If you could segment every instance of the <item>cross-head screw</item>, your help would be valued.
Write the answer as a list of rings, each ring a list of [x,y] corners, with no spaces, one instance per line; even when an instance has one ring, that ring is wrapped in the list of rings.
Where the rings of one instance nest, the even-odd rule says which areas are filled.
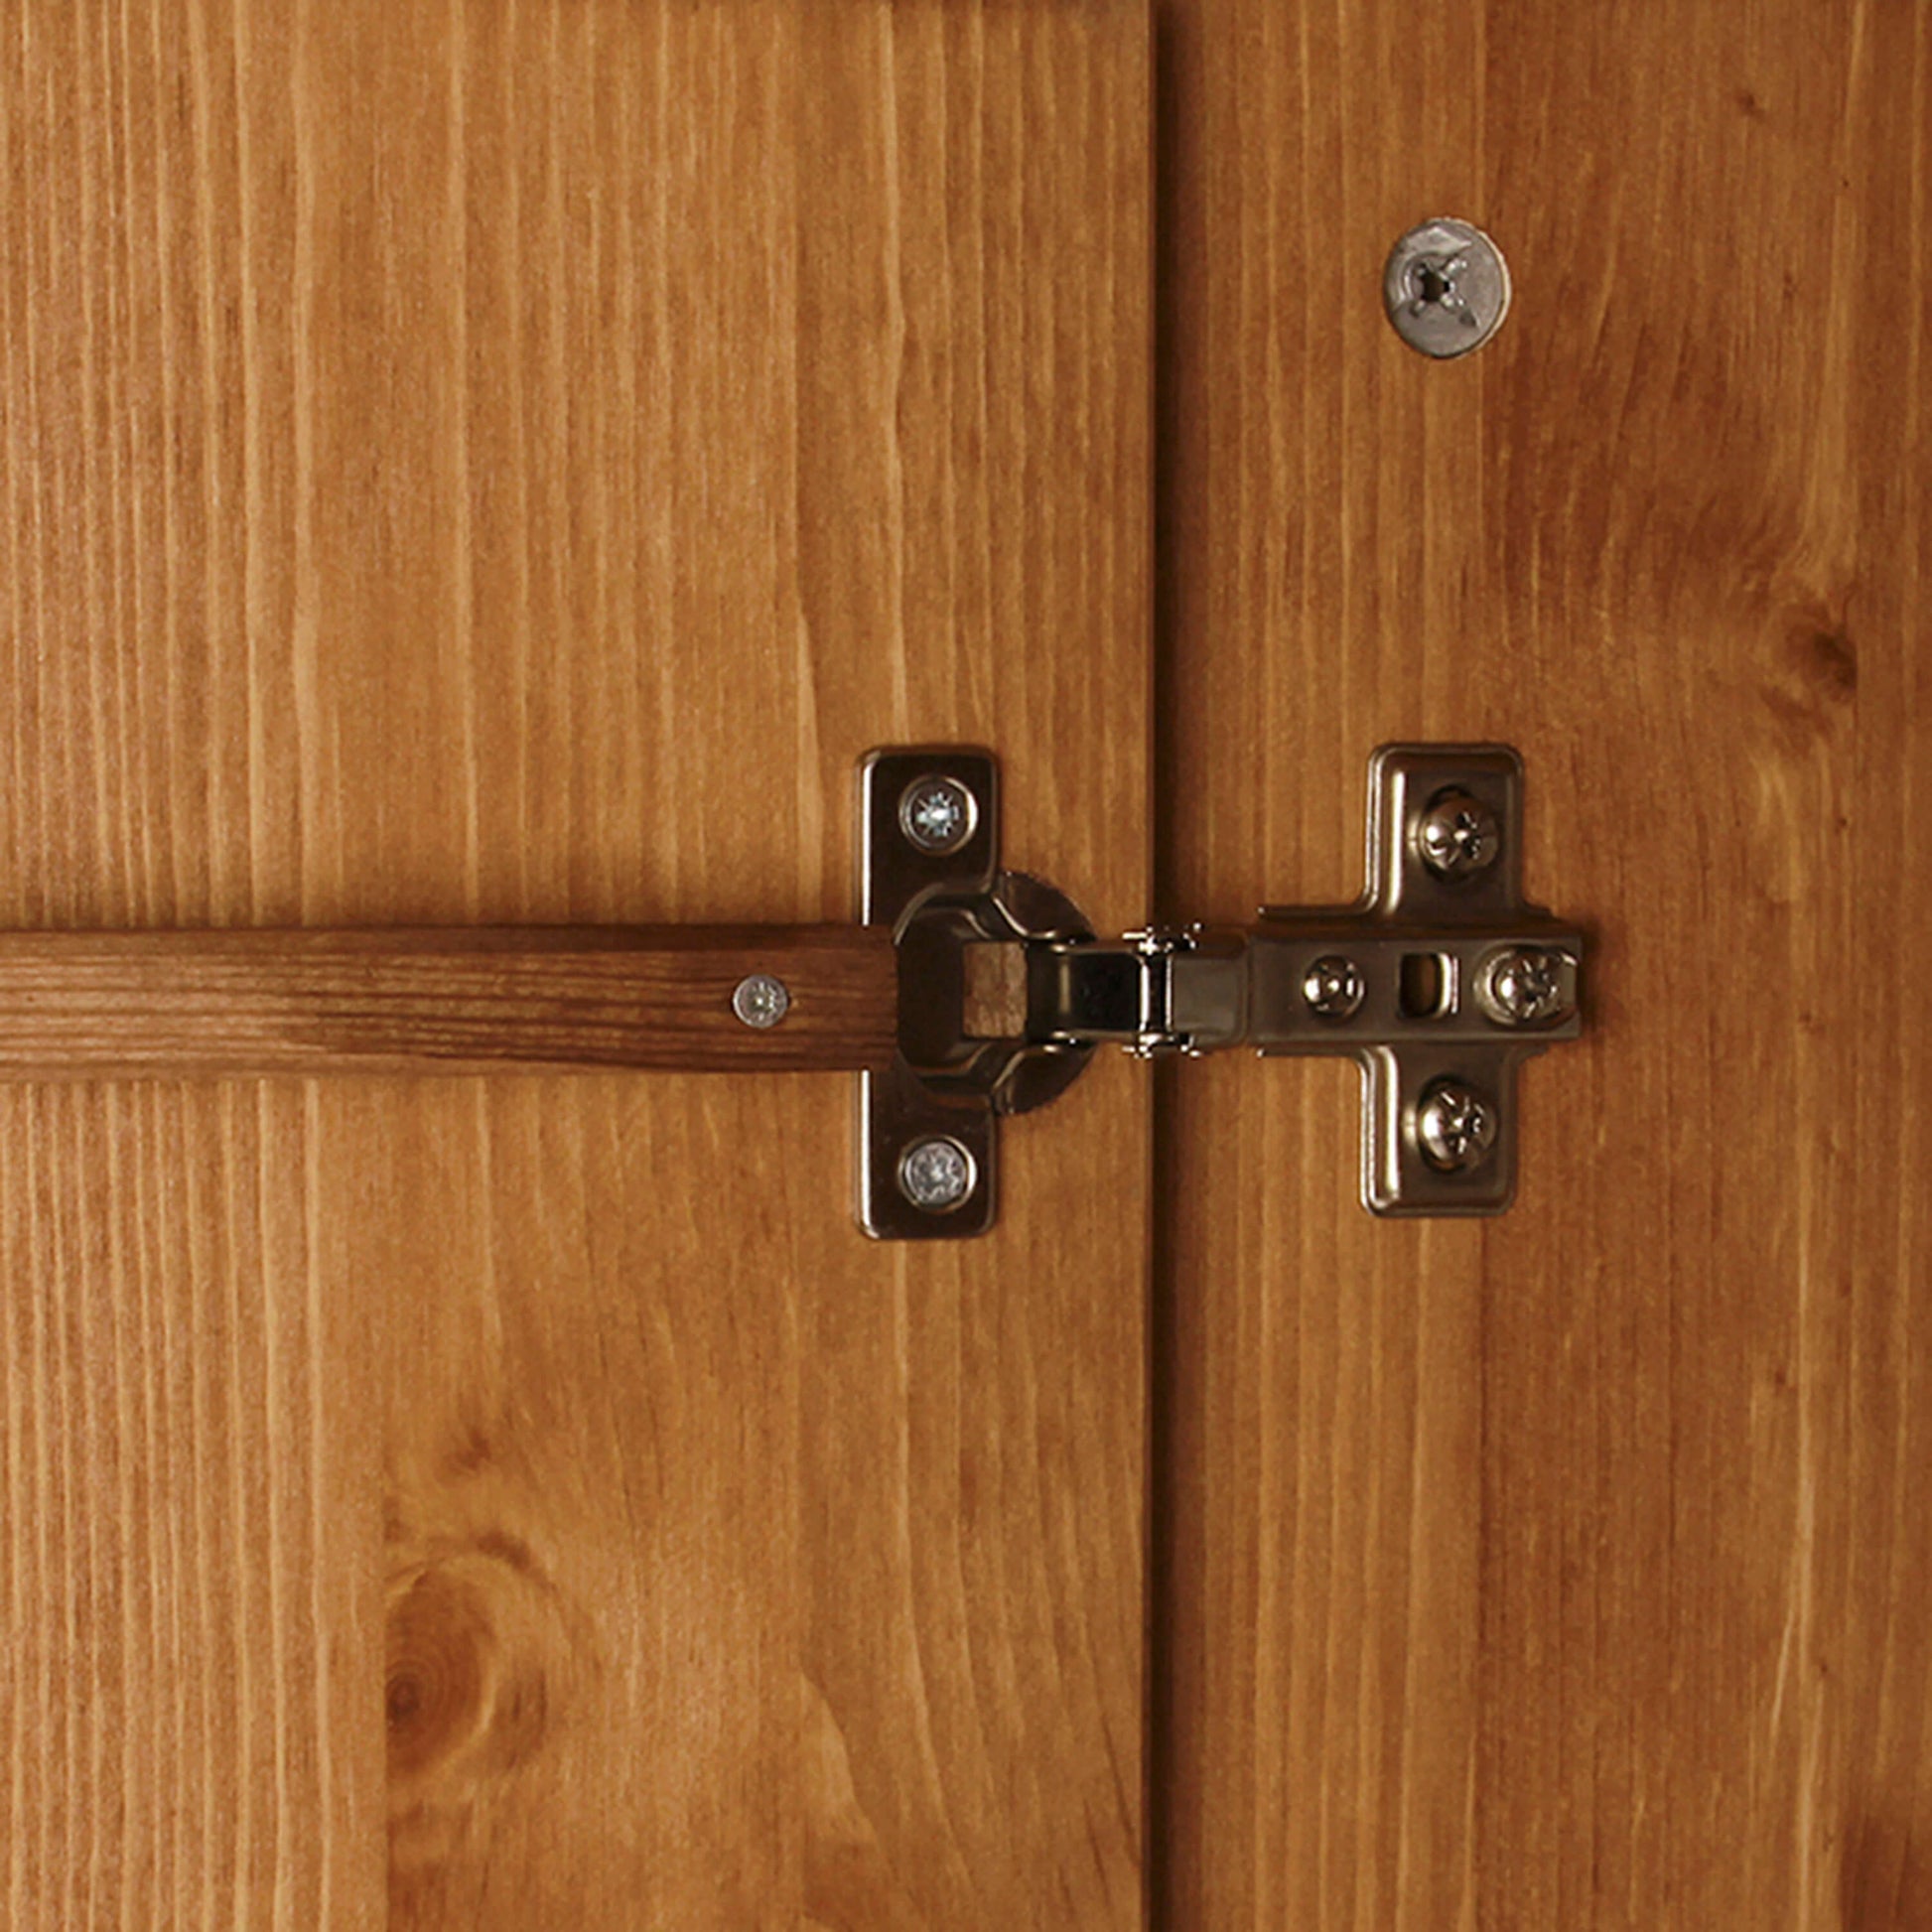
[[[1435,1081],[1425,1090],[1418,1105],[1415,1126],[1417,1143],[1427,1164],[1445,1174],[1467,1173],[1480,1166],[1490,1155],[1500,1130],[1497,1108],[1488,1096],[1464,1082],[1451,1078]]]
[[[1303,983],[1304,999],[1311,1011],[1321,1019],[1338,1022],[1351,1018],[1361,1007],[1365,994],[1364,978],[1355,963],[1343,955],[1331,954],[1314,959],[1307,969]]]
[[[1547,947],[1521,946],[1503,948],[1483,962],[1476,979],[1476,997],[1483,1010],[1497,1023],[1515,1028],[1545,1025],[1568,1018],[1575,1007],[1569,988],[1575,963],[1566,953]]]
[[[903,836],[912,847],[923,855],[938,857],[956,851],[970,839],[977,825],[977,807],[972,792],[957,780],[942,773],[929,773],[914,780],[900,796],[897,819]]]
[[[1501,848],[1500,826],[1491,808],[1459,788],[1449,788],[1434,797],[1416,822],[1416,846],[1430,872],[1449,883],[1472,877],[1492,866]]]
[[[742,1023],[755,1030],[765,1031],[776,1027],[785,1017],[790,1005],[789,993],[782,981],[767,973],[754,973],[744,978],[735,989],[732,998],[733,1012]]]
[[[1511,288],[1508,267],[1493,239],[1468,222],[1440,216],[1407,231],[1393,246],[1384,268],[1384,307],[1395,330],[1410,346],[1434,359],[1454,358],[1480,346],[1499,327],[1510,305]]]
[[[905,1198],[917,1207],[934,1214],[948,1213],[968,1200],[976,1183],[975,1163],[966,1148],[947,1136],[929,1136],[914,1142],[904,1150],[898,1165],[897,1183]]]

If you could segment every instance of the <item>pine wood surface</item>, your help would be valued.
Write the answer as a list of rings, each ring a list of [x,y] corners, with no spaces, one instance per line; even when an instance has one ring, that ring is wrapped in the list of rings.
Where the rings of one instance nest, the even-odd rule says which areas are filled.
[[[1166,1297],[1157,1316],[1155,1922],[1177,1928],[1661,1928],[1868,1932],[1932,1924],[1932,1197],[1924,1186],[1932,891],[1923,835],[1932,717],[1926,644],[1929,10],[1850,0],[1597,6],[1166,0],[1161,11],[1161,644],[1165,915],[1235,919],[1260,900],[1332,901],[1357,884],[1363,759],[1386,739],[1506,740],[1528,759],[1528,889],[1595,933],[1588,1036],[1527,1070],[1520,1203],[1491,1225],[1372,1223],[1354,1202],[1355,1075],[1343,1065],[1221,1063],[1175,1069],[1164,1134]],[[1479,355],[1433,365],[1401,345],[1379,312],[1382,257],[1408,225],[1447,212],[1494,232],[1515,276],[1514,313]]]
[[[1146,910],[1148,786],[1149,77],[1140,5],[873,5],[200,0],[162,10],[29,0],[0,26],[0,432],[5,509],[0,926],[16,929],[849,920],[855,762],[882,742],[982,742],[1006,760],[1006,851],[1118,929]],[[0,1093],[0,1919],[14,1932],[156,1926],[495,1928],[1129,1926],[1141,1923],[1147,1088],[1111,1061],[1042,1120],[1014,1123],[1001,1228],[961,1250],[870,1247],[851,1225],[849,1075],[28,1085]]]
[[[891,1065],[897,1038],[897,973],[889,930],[848,924],[811,927],[590,927],[209,930],[156,933],[0,933],[0,1080],[481,1072],[596,1066],[727,1071],[846,1069]],[[775,1026],[758,1030],[737,1018],[733,993],[753,973],[777,977],[790,1002]]]

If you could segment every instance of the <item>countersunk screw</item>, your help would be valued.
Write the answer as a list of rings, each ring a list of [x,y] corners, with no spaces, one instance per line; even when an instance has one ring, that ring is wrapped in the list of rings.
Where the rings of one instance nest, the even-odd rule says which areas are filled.
[[[1554,949],[1524,946],[1501,949],[1483,963],[1476,980],[1478,1004],[1500,1025],[1527,1027],[1567,1019],[1574,1007],[1567,986],[1574,962],[1567,954]]]
[[[1500,851],[1500,828],[1495,814],[1480,801],[1460,789],[1450,788],[1436,795],[1417,821],[1416,844],[1425,863],[1434,875],[1449,882],[1468,878],[1490,867]]]
[[[1500,250],[1485,232],[1465,221],[1443,217],[1426,221],[1402,236],[1391,251],[1384,269],[1384,306],[1396,331],[1411,347],[1436,359],[1452,358],[1476,349],[1494,334],[1508,311],[1511,294],[1510,275]]]
[[[754,973],[741,981],[732,995],[732,1008],[739,1020],[749,1027],[761,1031],[775,1028],[786,1016],[790,1003],[788,991],[782,981],[767,973]]]
[[[908,1202],[930,1213],[946,1213],[958,1207],[971,1195],[976,1181],[975,1165],[969,1152],[958,1142],[946,1137],[928,1137],[912,1143],[900,1157],[897,1182]]]
[[[1304,998],[1310,1009],[1320,1018],[1332,1021],[1345,1021],[1358,1011],[1366,993],[1361,973],[1353,961],[1341,955],[1327,955],[1316,959],[1308,967],[1303,983]]]
[[[1448,1174],[1466,1173],[1483,1164],[1493,1148],[1499,1131],[1498,1113],[1492,1101],[1478,1090],[1456,1079],[1442,1079],[1431,1084],[1422,1095],[1416,1114],[1416,1135],[1424,1160],[1434,1169]]]
[[[900,795],[898,821],[903,837],[919,852],[928,856],[943,856],[959,849],[970,839],[977,825],[977,808],[972,792],[957,780],[943,774],[933,773],[916,778]]]

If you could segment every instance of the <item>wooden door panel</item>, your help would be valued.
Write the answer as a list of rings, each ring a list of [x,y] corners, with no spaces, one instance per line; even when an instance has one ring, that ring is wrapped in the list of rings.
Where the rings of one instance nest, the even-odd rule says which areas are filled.
[[[1505,739],[1527,756],[1529,889],[1596,930],[1588,1037],[1528,1071],[1520,1202],[1493,1225],[1376,1224],[1354,1205],[1353,1074],[1299,1064],[1182,1068],[1173,1087],[1156,1441],[1169,1449],[1157,1514],[1157,1914],[1179,1926],[1874,1928],[1928,1923],[1925,1567],[1932,1240],[1921,1168],[1932,876],[1915,853],[1930,727],[1921,602],[1927,524],[1925,348],[1928,14],[1915,6],[1341,6],[1181,0],[1163,9],[1163,521],[1168,912],[1237,918],[1259,900],[1340,897],[1357,885],[1363,759],[1384,739]],[[1404,348],[1379,313],[1380,262],[1396,235],[1432,213],[1471,217],[1498,236],[1516,279],[1513,315],[1479,355],[1435,365]]]
[[[1067,880],[1097,921],[1132,924],[1148,892],[1148,23],[1142,6],[250,4],[150,14],[33,5],[3,39],[9,780],[0,789],[7,916],[25,926],[849,918],[854,765],[874,743],[975,740],[1004,757],[1008,860]],[[850,1083],[823,1075],[100,1087],[7,1098],[7,1671],[0,1678],[9,1925],[919,1926],[1140,1923],[1147,1096],[1128,1067],[1107,1064],[1040,1125],[1016,1123],[1000,1231],[952,1253],[869,1247],[850,1222]]]
[[[10,1927],[382,1924],[383,1744],[369,1668],[380,1623],[380,1455],[356,1316],[317,1261],[321,1205],[314,1173],[312,1099],[298,1087],[158,1085],[9,1089],[0,1100],[3,1169],[0,1419],[0,1594],[6,1629],[0,1699],[7,1790],[0,1850],[0,1893]]]

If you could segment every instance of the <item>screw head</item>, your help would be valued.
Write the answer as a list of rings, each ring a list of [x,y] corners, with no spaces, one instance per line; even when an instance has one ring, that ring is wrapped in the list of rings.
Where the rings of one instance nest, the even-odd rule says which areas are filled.
[[[1500,852],[1500,828],[1493,810],[1467,793],[1454,788],[1437,794],[1418,819],[1415,832],[1417,848],[1430,871],[1445,881],[1467,879],[1489,868]]]
[[[897,1184],[908,1202],[930,1213],[946,1213],[962,1205],[969,1198],[976,1183],[976,1166],[967,1148],[947,1137],[932,1136],[914,1142],[902,1153],[897,1170]]]
[[[789,991],[780,980],[769,974],[754,973],[743,979],[732,994],[732,1008],[738,1019],[747,1026],[761,1031],[775,1028],[786,1016],[790,1003]]]
[[[1483,962],[1476,979],[1477,1000],[1486,1013],[1500,1024],[1515,1027],[1542,1025],[1568,1018],[1573,1008],[1569,977],[1575,963],[1564,953],[1554,949],[1528,946],[1503,948]]]
[[[1467,1173],[1485,1162],[1496,1142],[1500,1123],[1494,1103],[1478,1090],[1457,1079],[1437,1080],[1425,1090],[1418,1105],[1415,1124],[1416,1138],[1424,1159],[1434,1170],[1449,1174]]]
[[[1365,985],[1360,971],[1352,960],[1340,955],[1325,955],[1310,963],[1303,981],[1304,998],[1311,1011],[1324,1020],[1342,1021],[1352,1017],[1359,1009],[1365,996]]]
[[[901,794],[897,815],[901,833],[914,849],[927,856],[943,856],[959,849],[970,839],[977,825],[977,804],[971,791],[957,780],[938,772],[915,779]]]
[[[1454,358],[1481,346],[1498,330],[1510,306],[1511,281],[1502,253],[1487,234],[1470,223],[1445,216],[1425,221],[1402,236],[1392,249],[1384,268],[1384,307],[1397,333],[1410,346],[1435,359]]]

